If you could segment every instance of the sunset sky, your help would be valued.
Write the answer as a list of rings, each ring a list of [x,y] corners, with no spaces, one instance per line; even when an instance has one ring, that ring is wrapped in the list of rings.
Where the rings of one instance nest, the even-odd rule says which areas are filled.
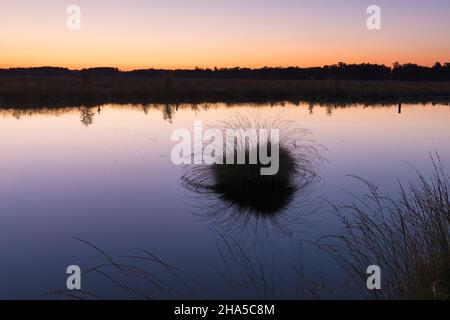
[[[446,0],[344,0],[126,0],[43,0],[39,1],[23,0],[0,0],[0,68],[40,66],[60,66],[74,68],[101,66],[115,66],[125,70],[141,68],[173,68],[216,67],[309,66],[319,66],[339,62],[356,63],[367,62],[391,65],[395,61],[432,65],[435,61],[450,62],[450,1]],[[366,10],[371,3],[381,7],[382,31],[369,31],[366,26],[367,15]],[[69,31],[66,26],[67,14],[66,9],[71,3],[81,7],[81,31]]]

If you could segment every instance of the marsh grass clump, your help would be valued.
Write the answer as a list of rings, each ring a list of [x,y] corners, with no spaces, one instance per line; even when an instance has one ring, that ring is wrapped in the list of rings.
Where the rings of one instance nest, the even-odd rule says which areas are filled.
[[[319,150],[320,148],[310,137],[309,131],[298,127],[294,122],[284,120],[280,117],[269,120],[262,119],[256,114],[245,115],[237,114],[221,123],[215,127],[224,132],[228,129],[236,130],[261,129],[279,129],[279,141],[259,141],[255,143],[237,143],[224,146],[223,163],[217,163],[209,165],[190,165],[186,167],[182,179],[183,184],[188,191],[189,196],[194,199],[202,215],[212,219],[221,225],[222,230],[236,227],[241,228],[251,221],[264,223],[268,221],[283,226],[290,225],[287,221],[281,222],[277,219],[298,200],[301,192],[306,193],[307,189],[320,179],[316,169],[322,160]],[[272,157],[273,146],[278,150],[278,171],[272,175],[261,175],[261,169],[268,166],[260,159],[260,148],[271,150],[268,155]],[[236,156],[239,150],[243,151],[245,155],[245,164],[238,164]],[[225,159],[231,155],[235,160],[233,164],[227,163]],[[252,163],[248,160],[253,157],[257,161]]]
[[[367,292],[365,285],[367,277],[366,268],[373,264],[380,266],[382,273],[382,290],[374,292],[375,297],[395,299],[450,299],[450,178],[446,173],[438,155],[430,157],[433,163],[433,173],[427,177],[417,170],[417,180],[406,185],[399,183],[399,196],[395,198],[383,195],[376,186],[365,180],[358,178],[367,186],[369,193],[363,197],[356,197],[350,205],[334,208],[345,228],[341,235],[321,238],[320,246],[329,252],[344,268],[361,287],[362,292]]]
[[[258,215],[270,215],[278,212],[285,208],[292,199],[297,189],[295,181],[295,176],[298,172],[295,156],[287,148],[279,147],[279,171],[274,175],[261,175],[261,168],[266,167],[260,162],[259,156],[256,164],[237,165],[215,164],[210,168],[212,175],[213,173],[215,183],[211,186],[211,191],[218,195],[221,200],[232,203],[239,209],[243,211],[249,210]],[[256,147],[257,151],[260,147]],[[248,158],[248,151],[246,158]]]

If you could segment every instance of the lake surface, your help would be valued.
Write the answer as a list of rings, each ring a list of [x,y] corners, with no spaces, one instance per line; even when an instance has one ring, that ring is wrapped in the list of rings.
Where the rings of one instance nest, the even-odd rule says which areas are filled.
[[[293,284],[298,277],[291,262],[301,260],[302,276],[313,281],[322,283],[342,297],[346,295],[345,275],[342,269],[326,254],[304,240],[316,241],[319,237],[337,233],[341,227],[328,202],[342,205],[351,199],[350,192],[361,196],[365,191],[360,182],[347,175],[356,175],[374,182],[385,192],[396,195],[397,179],[407,182],[415,173],[410,164],[427,174],[431,169],[430,152],[438,152],[444,163],[450,162],[450,107],[445,105],[403,105],[400,111],[398,106],[360,106],[335,107],[303,104],[249,105],[202,104],[171,106],[106,105],[94,108],[38,109],[30,111],[0,110],[0,251],[3,255],[0,267],[0,299],[57,298],[61,296],[44,294],[66,289],[66,267],[77,264],[85,271],[104,262],[100,252],[75,237],[88,241],[121,263],[130,263],[145,268],[172,289],[166,295],[154,289],[152,297],[199,298],[254,298],[275,297],[296,298],[300,292]],[[193,129],[194,121],[199,120],[211,126],[238,113],[250,112],[264,119],[282,118],[294,121],[297,126],[308,130],[323,159],[316,168],[319,179],[304,192],[296,195],[279,219],[240,219],[239,213],[224,210],[210,198],[193,195],[180,180],[185,168],[172,163],[170,156],[172,147],[171,134],[177,128]],[[227,245],[231,242],[247,254],[253,266],[264,270],[273,283],[261,290],[240,287],[246,267],[231,264]],[[94,272],[82,279],[82,290],[107,298],[129,297],[130,290],[121,289],[100,274]],[[146,261],[126,257],[144,254],[136,248],[146,249],[176,268],[183,278],[182,282],[174,278],[168,269]],[[130,287],[144,285],[137,280],[124,277],[123,282]]]

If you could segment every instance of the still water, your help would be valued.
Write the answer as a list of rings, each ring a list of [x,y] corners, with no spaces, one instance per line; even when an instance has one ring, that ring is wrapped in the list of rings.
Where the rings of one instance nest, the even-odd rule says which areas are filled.
[[[399,111],[398,106],[369,106],[355,105],[343,107],[296,105],[286,103],[274,105],[228,105],[222,104],[169,106],[165,105],[106,105],[94,108],[40,109],[22,111],[10,109],[0,110],[0,251],[2,255],[0,267],[0,298],[60,298],[61,294],[47,294],[66,289],[66,268],[70,265],[79,265],[83,271],[105,263],[101,250],[120,264],[138,266],[149,273],[131,278],[116,271],[115,275],[126,289],[94,271],[82,279],[82,290],[101,297],[120,298],[138,295],[129,288],[147,288],[150,298],[281,298],[314,297],[311,292],[296,285],[299,277],[324,286],[321,296],[347,296],[345,273],[328,255],[310,244],[322,236],[338,233],[341,227],[328,203],[343,204],[350,200],[349,192],[360,195],[365,191],[359,182],[347,175],[357,175],[377,184],[383,191],[395,195],[398,180],[407,181],[415,176],[411,165],[426,173],[432,168],[428,152],[438,152],[445,165],[450,161],[450,107],[446,105],[403,105]],[[192,131],[194,122],[200,120],[206,125],[213,126],[224,119],[248,112],[264,119],[282,118],[294,121],[296,126],[308,130],[310,139],[316,146],[322,160],[315,163],[316,180],[303,192],[296,193],[278,219],[252,218],[250,211],[245,213],[245,219],[208,195],[195,195],[182,181],[186,168],[173,164],[170,155],[174,143],[170,138],[174,129],[185,128]],[[139,248],[147,250],[172,267],[128,256],[146,256]],[[250,286],[243,283],[262,270],[264,280]],[[151,288],[150,274],[163,283],[167,291]],[[230,246],[246,257],[237,263]],[[97,249],[77,239],[87,241]]]

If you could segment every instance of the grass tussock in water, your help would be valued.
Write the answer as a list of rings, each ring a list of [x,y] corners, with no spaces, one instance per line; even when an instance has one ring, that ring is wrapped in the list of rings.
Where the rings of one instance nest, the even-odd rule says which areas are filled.
[[[373,102],[395,102],[399,101],[417,102],[448,101],[450,97],[450,82],[407,82],[385,81],[348,81],[326,80],[260,80],[232,79],[228,80],[220,79],[180,79],[164,78],[158,79],[109,77],[81,78],[72,77],[48,78],[7,77],[0,79],[0,104],[7,106],[19,106],[26,107],[40,105],[80,105],[110,103],[115,103],[190,102],[233,102],[314,101],[335,102],[340,101],[366,103]]]
[[[208,219],[220,227],[222,231],[231,231],[237,228],[236,233],[244,235],[243,228],[249,225],[275,225],[281,230],[288,229],[298,223],[303,223],[305,217],[300,214],[307,212],[306,205],[302,206],[303,197],[314,184],[319,181],[318,168],[323,160],[320,154],[320,148],[310,137],[310,132],[297,126],[294,122],[283,120],[280,116],[272,120],[263,119],[256,114],[237,114],[232,117],[219,123],[216,128],[220,133],[228,129],[237,130],[279,129],[279,141],[259,141],[255,143],[242,142],[224,146],[223,163],[192,165],[187,165],[181,179],[184,187],[197,206],[198,215]],[[261,175],[261,169],[272,166],[272,164],[264,164],[259,155],[260,147],[268,152],[271,158],[271,147],[278,148],[278,171],[273,175]],[[239,151],[245,154],[245,164],[237,164],[237,155]],[[295,215],[288,219],[286,212],[295,207]],[[226,163],[227,157],[234,159],[234,164]],[[249,160],[252,156],[257,161],[251,165]],[[276,158],[274,154],[272,161]]]
[[[264,167],[259,160],[257,164],[235,165],[217,164],[209,168],[210,172],[214,177],[215,182],[211,187],[211,191],[218,195],[223,200],[232,203],[241,210],[250,210],[257,214],[268,215],[275,213],[285,208],[292,198],[298,188],[294,181],[293,177],[298,172],[298,168],[295,157],[287,148],[280,147],[279,151],[280,155],[280,167],[277,174],[270,176],[262,176],[260,170]],[[255,151],[258,152],[259,148],[258,146]],[[249,152],[246,152],[248,158]]]
[[[406,185],[401,184],[398,199],[383,195],[377,187],[369,182],[361,179],[370,192],[362,198],[355,197],[352,203],[343,207],[335,207],[339,217],[345,228],[342,234],[330,238],[335,241],[329,243],[330,237],[320,239],[321,247],[328,251],[352,276],[361,285],[365,285],[368,276],[365,272],[367,267],[374,264],[380,266],[382,274],[382,290],[373,292],[379,298],[422,299],[450,299],[450,177],[445,173],[441,160],[437,156],[432,158],[434,170],[430,176],[426,176],[417,170],[417,180]],[[362,287],[360,292],[368,292],[366,287]]]

